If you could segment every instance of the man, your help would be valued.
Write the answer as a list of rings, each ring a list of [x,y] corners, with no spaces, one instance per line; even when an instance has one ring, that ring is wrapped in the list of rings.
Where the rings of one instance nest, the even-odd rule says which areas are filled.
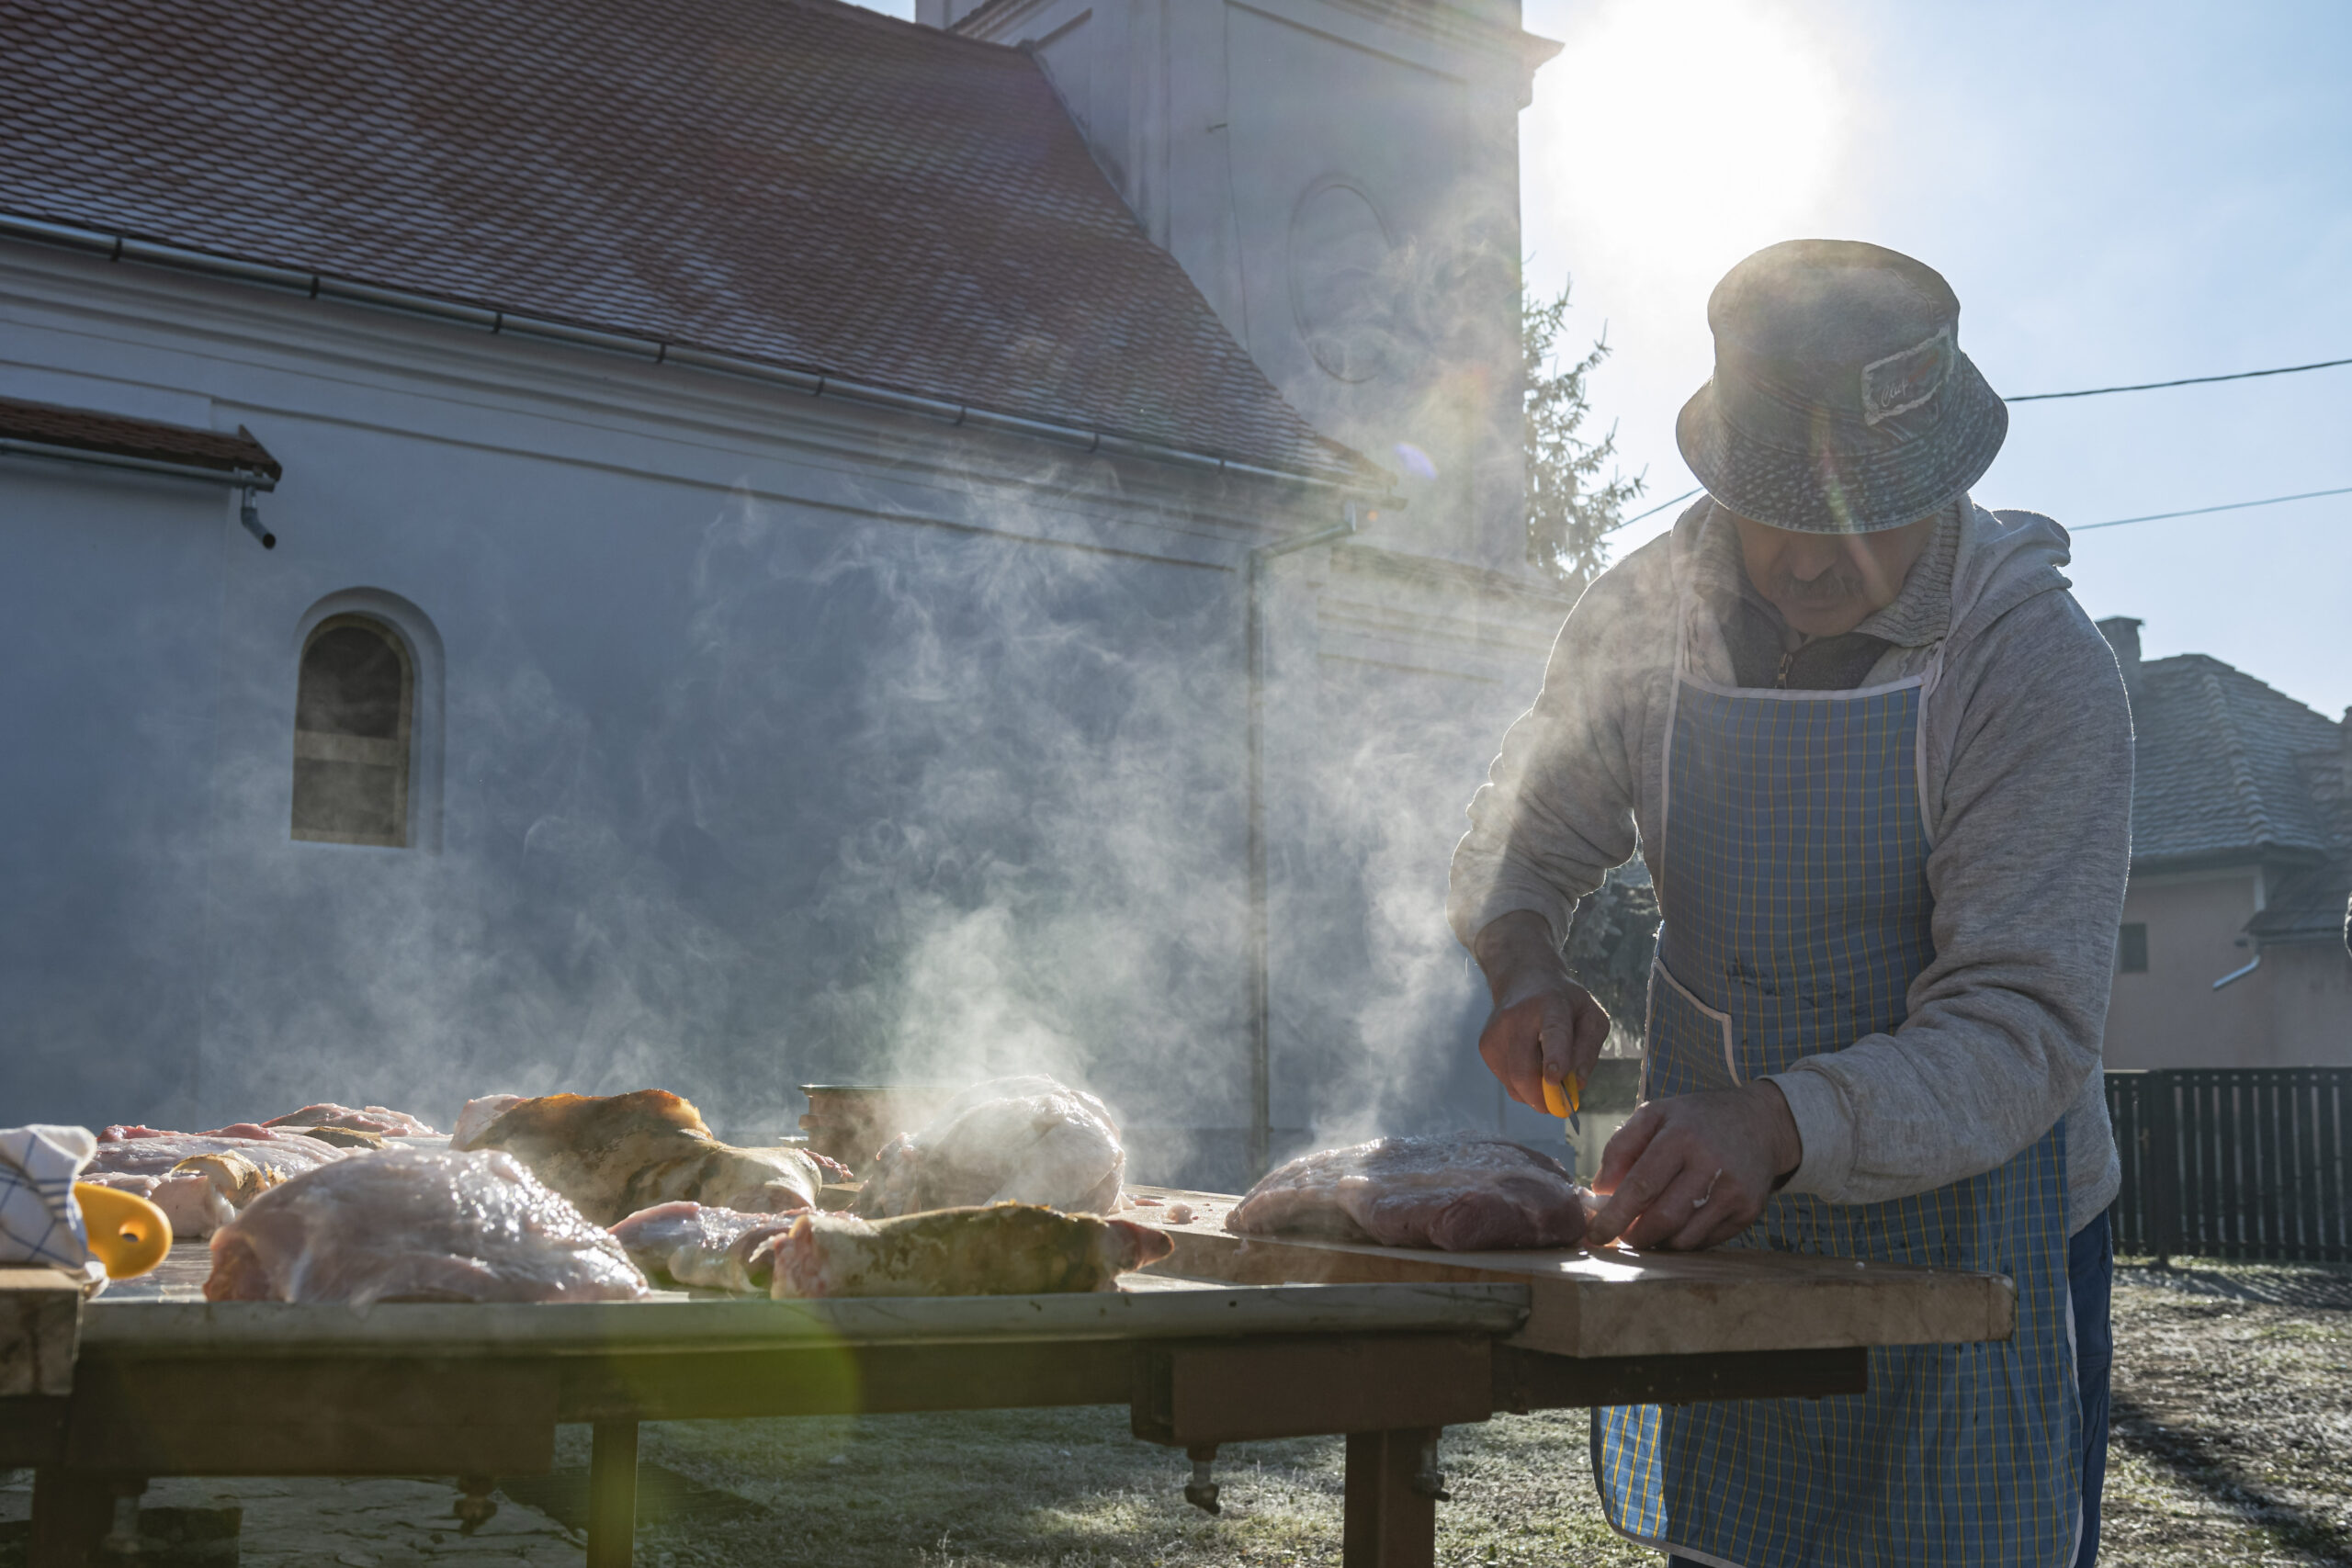
[[[1737,1246],[1998,1270],[2018,1283],[2018,1332],[2008,1343],[1873,1351],[1866,1395],[1597,1412],[1594,1467],[1611,1523],[1633,1537],[1708,1564],[2089,1564],[2105,1452],[2109,1205],[2120,1179],[2100,1082],[2100,1043],[2129,862],[2131,724],[2114,657],[2067,590],[2065,534],[2046,517],[1980,510],[1967,497],[2006,435],[2007,411],[1956,344],[1957,301],[1942,276],[1913,259],[1864,243],[1800,240],[1767,248],[1736,265],[1709,299],[1716,370],[1679,416],[1678,444],[1709,497],[1597,581],[1567,617],[1534,706],[1510,728],[1454,859],[1448,913],[1494,996],[1479,1050],[1516,1100],[1541,1108],[1544,1084],[1590,1070],[1609,1020],[1560,962],[1574,904],[1639,848],[1665,913],[1646,1012],[1644,1104],[1605,1149],[1594,1235],[1642,1248]]]

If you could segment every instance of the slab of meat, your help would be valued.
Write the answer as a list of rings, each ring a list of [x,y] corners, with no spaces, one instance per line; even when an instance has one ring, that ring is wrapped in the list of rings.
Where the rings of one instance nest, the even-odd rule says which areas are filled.
[[[473,1147],[475,1139],[503,1112],[528,1097],[506,1093],[498,1093],[469,1100],[457,1119],[450,1134],[450,1147],[462,1150]]]
[[[647,1282],[615,1237],[587,1221],[507,1154],[398,1149],[350,1156],[284,1181],[260,1195],[213,1236],[206,1298],[214,1301],[345,1302],[361,1310],[379,1301],[561,1302],[628,1300],[649,1294]]]
[[[1591,1197],[1557,1161],[1524,1146],[1498,1138],[1421,1136],[1387,1138],[1301,1156],[1272,1171],[1226,1216],[1226,1229],[1242,1235],[1297,1235],[1460,1251],[1575,1247],[1583,1239]]]
[[[334,1128],[361,1133],[411,1136],[436,1136],[435,1130],[409,1113],[375,1105],[356,1109],[331,1102],[320,1102],[264,1122],[268,1127]]]
[[[250,1124],[238,1124],[213,1133],[187,1134],[136,1127],[109,1126],[100,1133],[89,1171],[102,1175],[114,1174],[164,1176],[183,1161],[202,1155],[234,1154],[282,1179],[340,1158],[344,1151],[299,1134],[278,1133]]]
[[[775,1297],[926,1296],[1055,1293],[1114,1290],[1118,1275],[1167,1257],[1173,1245],[1162,1232],[1127,1221],[1067,1214],[1039,1205],[1010,1204],[952,1208],[871,1221],[852,1215],[813,1213],[801,1215],[775,1247],[775,1262],[771,1292]]]
[[[805,1152],[789,1149],[740,1149],[718,1141],[690,1102],[671,1092],[649,1089],[607,1098],[562,1094],[519,1101],[503,1111],[470,1143],[472,1148],[507,1150],[594,1223],[608,1225],[658,1202],[682,1199],[752,1213],[775,1213],[813,1205],[822,1176]]]
[[[234,1217],[235,1208],[203,1173],[193,1172],[164,1176],[120,1174],[86,1175],[81,1179],[89,1184],[127,1191],[156,1204],[170,1221],[175,1240],[198,1240],[209,1236]]]
[[[742,1292],[767,1292],[774,1268],[773,1243],[792,1228],[796,1214],[752,1213],[682,1201],[660,1204],[633,1213],[610,1229],[639,1268],[650,1280]]]
[[[1117,1130],[1102,1100],[1042,1076],[989,1080],[963,1090],[928,1124],[877,1151],[855,1207],[865,1217],[899,1215],[938,1208],[1007,1202],[1042,1204],[1071,1213],[1110,1213],[1120,1207],[1125,1156]]]

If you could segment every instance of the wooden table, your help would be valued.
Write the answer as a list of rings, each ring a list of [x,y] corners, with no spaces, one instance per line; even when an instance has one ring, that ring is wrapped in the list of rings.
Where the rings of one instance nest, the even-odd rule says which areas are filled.
[[[484,1503],[495,1477],[548,1471],[558,1423],[594,1425],[588,1563],[626,1565],[632,1551],[637,1426],[644,1421],[1124,1404],[1136,1436],[1210,1460],[1224,1443],[1325,1434],[1347,1436],[1343,1561],[1353,1568],[1419,1568],[1433,1562],[1437,1435],[1445,1427],[1541,1408],[1861,1392],[1871,1345],[2006,1338],[2014,1316],[2006,1279],[1774,1256],[1637,1257],[1621,1252],[1450,1255],[1310,1243],[1240,1243],[1216,1228],[1228,1197],[1146,1190],[1137,1218],[1162,1224],[1169,1201],[1196,1205],[1169,1262],[1116,1294],[797,1302],[667,1296],[643,1303],[560,1305],[380,1304],[363,1316],[337,1304],[207,1303],[187,1298],[204,1269],[202,1247],[182,1247],[143,1300],[115,1292],[81,1307],[70,1388],[0,1385],[0,1466],[36,1465],[35,1568],[81,1568],[119,1496],[155,1475],[450,1474]]]

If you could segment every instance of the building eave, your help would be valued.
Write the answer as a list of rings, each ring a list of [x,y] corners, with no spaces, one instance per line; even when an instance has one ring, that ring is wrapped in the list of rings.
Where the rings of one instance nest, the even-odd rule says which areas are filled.
[[[1141,460],[1250,481],[1308,487],[1391,508],[1406,504],[1381,470],[1351,451],[1351,463],[1293,468],[1247,462],[1222,453],[1177,447],[1102,426],[1079,425],[840,376],[824,368],[747,357],[686,342],[611,332],[594,323],[516,312],[492,301],[458,299],[298,269],[19,214],[0,212],[0,238],[180,270],[282,293],[410,314],[495,334],[523,337],[662,365],[744,378],[804,393],[966,427],[1037,440],[1091,454]]]

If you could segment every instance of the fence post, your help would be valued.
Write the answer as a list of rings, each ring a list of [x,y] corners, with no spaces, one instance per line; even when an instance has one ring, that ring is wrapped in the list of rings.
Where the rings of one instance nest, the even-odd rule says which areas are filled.
[[[2150,1249],[2154,1254],[2158,1267],[2165,1269],[2180,1244],[2180,1158],[2177,1090],[2172,1071],[2155,1068],[2145,1076],[2142,1095],[2143,1209]]]

